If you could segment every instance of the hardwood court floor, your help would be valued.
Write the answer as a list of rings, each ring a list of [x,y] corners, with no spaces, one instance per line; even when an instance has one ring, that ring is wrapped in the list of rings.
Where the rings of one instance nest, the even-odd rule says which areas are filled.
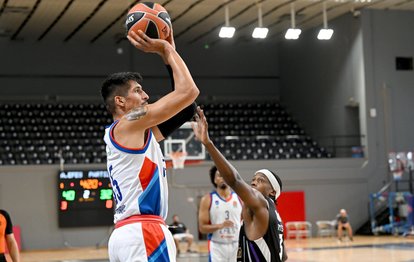
[[[414,239],[394,236],[383,236],[379,237],[369,236],[360,237],[356,236],[353,242],[348,241],[338,242],[336,238],[318,238],[298,240],[288,240],[287,244],[289,260],[287,261],[298,262],[351,262],[381,261],[386,262],[414,262]]]
[[[361,262],[369,261],[382,262],[414,262],[414,239],[391,236],[383,236],[379,237],[369,236],[356,236],[353,242],[345,241],[340,243],[334,238],[317,238],[294,240],[290,239],[285,241],[288,252],[289,262]],[[101,262],[108,261],[108,257],[106,248],[97,249],[92,247],[90,248],[74,248],[58,250],[25,251],[21,253],[22,261],[33,262],[56,262],[60,261],[69,262],[81,261],[94,262]],[[206,241],[200,241],[198,245],[199,254],[183,254],[178,258],[177,262],[208,262]]]

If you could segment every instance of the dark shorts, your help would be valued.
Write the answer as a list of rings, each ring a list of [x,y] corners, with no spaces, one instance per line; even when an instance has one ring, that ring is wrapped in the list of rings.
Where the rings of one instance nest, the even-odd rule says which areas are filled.
[[[0,262],[7,262],[4,254],[2,254],[4,253],[0,254]]]

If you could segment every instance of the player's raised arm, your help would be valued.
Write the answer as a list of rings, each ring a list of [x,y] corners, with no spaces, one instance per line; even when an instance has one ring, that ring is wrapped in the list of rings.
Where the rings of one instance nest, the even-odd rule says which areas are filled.
[[[169,119],[194,102],[198,95],[199,91],[185,63],[180,56],[169,42],[165,40],[150,38],[141,31],[136,34],[132,31],[128,37],[128,38],[135,47],[145,52],[154,53],[159,54],[172,69],[175,86],[174,90],[154,103],[152,104],[141,105],[130,113],[126,114],[125,118],[140,129],[144,129],[153,127]]]
[[[160,141],[172,134],[172,133],[186,122],[191,120],[194,115],[195,115],[197,106],[195,101],[192,104],[185,108],[175,115],[166,121],[161,123],[155,127],[151,128],[157,140]],[[174,74],[172,69],[164,57],[163,59],[170,78],[172,91],[176,90],[175,89]],[[171,33],[166,39],[173,47],[175,50],[175,44],[173,34],[173,30],[171,26]]]
[[[260,192],[250,187],[242,178],[236,169],[227,160],[215,146],[209,137],[208,130],[208,125],[207,120],[202,110],[198,106],[197,111],[196,123],[193,123],[193,128],[196,138],[200,140],[206,148],[214,162],[218,170],[227,184],[232,188],[243,201],[245,205],[254,211],[266,205],[266,201]]]

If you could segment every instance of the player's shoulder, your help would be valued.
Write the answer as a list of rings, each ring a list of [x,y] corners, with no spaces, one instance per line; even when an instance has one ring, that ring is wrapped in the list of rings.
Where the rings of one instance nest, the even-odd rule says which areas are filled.
[[[207,200],[211,199],[212,195],[213,197],[213,191],[208,193],[207,193],[203,195],[202,199],[209,199]]]
[[[266,200],[265,196],[258,190],[257,189],[252,187],[253,188],[251,188],[254,195],[255,196],[261,199]]]
[[[212,192],[211,192],[204,194],[201,199],[201,203],[209,204],[211,202],[212,196]]]
[[[252,188],[252,193],[253,191],[254,197],[255,197],[260,201],[261,205],[262,206],[266,207],[267,210],[269,203],[267,199],[261,192],[254,188]]]
[[[124,115],[123,117],[113,123],[115,124],[112,125],[112,129],[122,133],[134,132],[150,132],[151,128],[146,126],[145,121],[147,120],[137,117],[133,118],[128,116],[129,115]]]

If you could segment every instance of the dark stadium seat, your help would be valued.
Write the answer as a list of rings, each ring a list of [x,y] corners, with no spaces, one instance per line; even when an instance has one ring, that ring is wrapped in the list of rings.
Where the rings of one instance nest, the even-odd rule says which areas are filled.
[[[0,165],[59,164],[61,154],[66,163],[81,164],[104,163],[106,158],[105,146],[102,139],[105,127],[113,122],[111,116],[107,113],[104,105],[100,103],[26,103],[0,104]],[[209,121],[210,135],[228,158],[234,160],[281,159],[318,158],[333,157],[327,151],[310,138],[278,102],[264,102],[260,103],[238,102],[229,103],[207,103],[203,107]],[[188,135],[183,133],[183,138]]]

